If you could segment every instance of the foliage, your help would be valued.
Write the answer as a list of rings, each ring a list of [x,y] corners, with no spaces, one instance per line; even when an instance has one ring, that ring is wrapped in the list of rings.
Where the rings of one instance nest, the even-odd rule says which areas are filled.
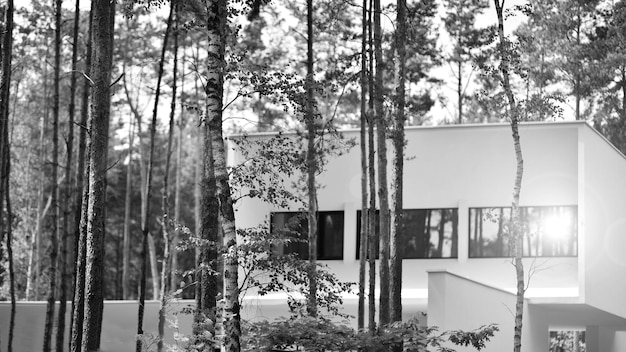
[[[244,273],[241,290],[242,294],[251,289],[256,289],[258,294],[262,296],[272,292],[282,292],[288,294],[288,303],[291,313],[296,316],[302,314],[305,302],[302,298],[308,295],[308,275],[310,263],[300,258],[294,253],[281,253],[276,249],[293,241],[303,241],[286,236],[284,232],[276,230],[270,232],[268,223],[256,228],[239,230],[238,234],[242,240],[238,245],[240,266]],[[347,317],[339,310],[343,302],[342,294],[350,292],[353,283],[342,282],[324,265],[318,263],[316,272],[318,287],[316,300],[317,305],[333,315]]]
[[[450,352],[455,351],[449,345],[468,346],[481,351],[499,329],[496,325],[492,324],[468,332],[460,331],[439,332],[436,327],[427,327],[420,324],[418,320],[414,318],[404,322],[396,322],[381,329],[373,335],[366,332],[357,332],[345,326],[323,318],[298,317],[285,320],[279,320],[271,323],[266,321],[248,324],[244,337],[243,351],[277,351],[294,350],[301,347],[309,351],[353,351],[378,352],[388,351],[391,347],[399,343],[403,343],[403,351],[411,352],[426,351],[428,347],[435,351],[444,352]]]

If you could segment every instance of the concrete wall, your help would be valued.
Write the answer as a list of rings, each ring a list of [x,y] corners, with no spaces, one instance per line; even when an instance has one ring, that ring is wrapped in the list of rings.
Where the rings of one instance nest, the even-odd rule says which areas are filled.
[[[429,272],[428,326],[438,326],[440,331],[459,330],[470,331],[492,323],[497,324],[499,329],[483,351],[490,352],[496,352],[512,350],[513,346],[514,317],[516,296],[512,294],[489,286],[478,283],[448,272]],[[548,351],[549,342],[547,325],[534,323],[530,324],[531,318],[529,314],[528,304],[525,304],[523,324],[524,328],[522,336],[522,351]],[[471,348],[455,347],[459,352],[475,350]]]
[[[406,289],[427,289],[427,271],[445,269],[497,287],[511,289],[515,287],[515,274],[509,260],[503,258],[487,259],[468,259],[469,207],[510,206],[515,167],[515,158],[510,129],[507,125],[474,125],[408,128],[405,169],[404,200],[405,209],[451,207],[459,209],[459,259],[413,259],[404,261],[403,283]],[[577,147],[579,123],[544,124],[523,124],[520,129],[525,165],[521,201],[522,205],[578,205],[578,168]],[[356,259],[356,214],[361,202],[360,150],[357,145],[344,155],[330,160],[325,170],[318,179],[321,186],[318,197],[320,210],[344,210],[344,259],[340,261],[323,261],[344,281],[358,281],[358,263]],[[578,258],[543,258],[526,261],[528,267],[532,264],[543,269],[535,272],[530,284],[531,291],[552,288],[566,288],[577,295],[578,283]],[[246,199],[236,204],[237,227],[255,226],[268,219],[271,211],[281,211],[257,200]],[[344,137],[358,139],[358,131],[344,133]],[[234,152],[234,163],[241,162],[241,156]],[[267,136],[249,138],[267,138]]]
[[[137,311],[138,307],[136,301],[106,301],[104,307],[101,343],[101,352],[114,352],[134,350],[135,346],[137,326]],[[17,302],[16,325],[14,332],[13,352],[30,352],[42,350],[45,319],[46,302]],[[176,314],[189,304],[193,304],[192,301],[179,301],[170,303],[168,319],[177,324],[179,328],[175,329],[171,324],[166,324],[166,344],[176,344],[173,337],[175,332],[190,334],[192,317],[186,314]],[[157,335],[159,301],[146,301],[143,327],[146,334]],[[8,340],[8,332],[10,312],[10,304],[3,302],[0,306],[0,340],[4,349]],[[66,325],[69,324],[69,313],[72,306],[68,303],[66,319]],[[56,331],[53,336],[52,346],[54,350],[55,338]],[[65,341],[68,341],[68,325],[65,336]],[[156,351],[156,344],[151,348]],[[55,312],[58,312],[58,303]]]
[[[594,131],[590,128],[582,128],[581,133],[581,153],[584,160],[584,181],[581,186],[584,191],[583,225],[584,229],[579,248],[585,251],[579,256],[584,270],[584,298],[587,303],[611,313],[626,317],[626,307],[623,303],[623,299],[626,295],[626,281],[618,278],[626,278],[626,256],[623,252],[626,248],[626,188],[624,184],[626,177],[626,161],[623,155],[606,142]]]

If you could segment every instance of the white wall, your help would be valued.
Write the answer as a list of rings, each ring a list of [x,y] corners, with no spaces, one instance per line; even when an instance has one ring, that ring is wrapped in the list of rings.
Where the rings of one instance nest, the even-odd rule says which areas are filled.
[[[584,293],[586,302],[596,307],[626,318],[626,306],[623,302],[626,294],[626,258],[624,251],[626,247],[626,189],[625,185],[626,175],[626,161],[623,155],[617,151],[590,128],[581,129],[582,149],[584,153],[584,184],[583,184],[585,204],[584,211],[584,237],[581,244],[586,252],[582,258],[584,262]]]
[[[499,125],[473,125],[409,128],[406,132],[407,141],[404,183],[404,208],[459,207],[459,259],[404,260],[403,282],[405,289],[425,289],[427,285],[427,271],[445,269],[491,285],[511,289],[515,287],[515,275],[510,261],[504,258],[488,259],[468,259],[468,207],[510,206],[515,168],[515,158],[510,129],[507,124]],[[578,199],[578,133],[581,123],[522,124],[520,131],[525,163],[521,205],[578,205]],[[356,244],[356,210],[360,208],[361,199],[360,152],[358,145],[347,153],[330,161],[318,179],[321,186],[318,197],[320,210],[344,210],[344,261],[323,261],[343,280],[356,282],[358,278],[358,263],[355,258]],[[530,288],[569,288],[575,290],[578,286],[578,258],[544,258],[536,260],[526,260],[527,267],[534,265],[543,269],[535,272],[530,283]],[[269,218],[270,212],[278,210],[256,200],[246,199],[236,205],[237,227],[255,226]],[[358,131],[344,132],[345,138],[358,138]],[[234,162],[241,161],[240,155]]]

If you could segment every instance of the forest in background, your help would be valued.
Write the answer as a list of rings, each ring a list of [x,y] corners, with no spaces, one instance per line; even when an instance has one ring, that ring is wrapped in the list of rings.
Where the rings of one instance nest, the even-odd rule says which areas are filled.
[[[181,288],[180,297],[193,298],[196,294],[193,273],[199,263],[194,249],[184,241],[201,230],[201,182],[204,162],[203,125],[206,107],[208,27],[194,1],[172,14],[168,1],[121,1],[115,8],[108,137],[104,229],[103,298],[108,299],[140,299],[143,233],[148,232],[147,298],[160,299],[162,263],[171,263],[174,273],[166,277],[171,288]],[[76,185],[82,171],[79,156],[81,133],[86,131],[87,104],[83,103],[89,40],[89,11],[83,7],[76,22],[74,9],[50,2],[34,0],[26,7],[15,7],[6,131],[10,152],[11,235],[3,229],[0,275],[0,300],[11,299],[7,240],[10,236],[16,300],[44,300],[50,297],[49,268],[57,255],[49,255],[57,245],[49,239],[60,218],[67,218],[66,229],[79,225],[80,212],[76,205],[81,193]],[[314,95],[317,127],[328,129],[361,127],[362,79],[362,4],[333,0],[312,2],[315,73],[307,74],[306,2],[256,1],[233,2],[228,9],[229,29],[226,38],[222,109],[225,133],[280,131],[301,131],[307,128],[305,91]],[[510,8],[510,14],[521,19],[514,31],[510,61],[517,77],[511,84],[519,100],[521,121],[538,121],[571,118],[588,121],[624,152],[626,144],[623,134],[626,111],[626,3],[619,1],[536,1]],[[499,60],[496,27],[480,26],[475,19],[491,11],[488,1],[460,0],[406,2],[405,125],[503,122],[509,115],[506,91],[493,73]],[[382,6],[381,46],[376,69],[381,75],[381,128],[390,127],[397,108],[396,4]],[[180,233],[180,250],[173,250],[175,261],[163,261],[167,247],[162,235],[165,213],[175,220],[171,229]],[[64,282],[71,288],[71,272],[77,256],[77,232],[69,231],[62,237],[67,244],[67,273],[57,287]],[[146,181],[151,178],[153,194],[146,205]],[[433,116],[431,110],[438,104],[446,116]]]

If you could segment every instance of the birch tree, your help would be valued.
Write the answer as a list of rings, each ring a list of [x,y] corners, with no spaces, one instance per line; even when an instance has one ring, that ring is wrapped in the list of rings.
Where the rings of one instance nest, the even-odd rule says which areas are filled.
[[[504,22],[503,9],[505,0],[494,0],[495,7],[498,21],[498,52],[500,60],[499,69],[501,84],[504,88],[508,104],[509,119],[511,128],[516,159],[516,172],[514,182],[511,216],[510,236],[513,243],[514,262],[517,281],[513,352],[521,352],[522,323],[524,303],[525,286],[524,273],[524,268],[522,259],[523,253],[523,230],[520,218],[520,213],[519,204],[523,172],[523,158],[518,127],[519,119],[519,110],[517,102],[511,86],[510,76],[511,64],[511,44],[504,35]]]

